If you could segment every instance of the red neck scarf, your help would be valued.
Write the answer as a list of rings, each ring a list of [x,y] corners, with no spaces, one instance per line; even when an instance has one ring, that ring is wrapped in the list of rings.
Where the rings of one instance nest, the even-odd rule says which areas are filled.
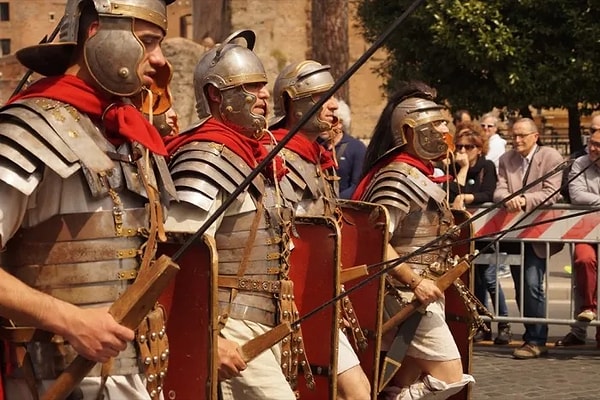
[[[213,142],[222,144],[244,160],[250,168],[255,168],[268,154],[268,152],[261,142],[253,138],[242,135],[229,127],[213,118],[209,118],[206,122],[193,130],[177,136],[169,136],[165,138],[166,147],[170,156],[174,154],[179,147],[192,142]],[[283,166],[283,160],[279,157],[275,157],[275,172],[272,163],[266,168],[265,175],[268,177],[276,176],[278,181],[288,172]]]
[[[361,200],[362,196],[365,194],[366,190],[372,179],[377,173],[381,169],[393,162],[403,162],[416,168],[430,179],[433,183],[443,183],[453,179],[448,175],[434,177],[434,165],[429,161],[425,161],[413,155],[406,153],[395,153],[397,154],[392,154],[380,161],[375,165],[359,183],[352,197],[353,200]]]
[[[315,141],[311,141],[303,135],[297,132],[284,147],[296,153],[305,160],[313,164],[321,166],[321,170],[324,171],[335,166],[335,162],[330,151],[326,150],[324,147]],[[286,136],[289,130],[281,128],[271,132],[277,141],[281,140]],[[268,142],[269,139],[266,135],[262,138],[264,143]]]
[[[153,152],[160,155],[168,155],[159,132],[145,119],[140,111],[130,104],[126,104],[119,100],[112,102],[97,90],[76,76],[70,75],[61,76],[44,78],[36,82],[27,89],[10,99],[9,103],[22,99],[37,97],[44,97],[70,104],[80,112],[89,116],[97,123],[104,123],[108,140],[115,145],[120,145],[125,139],[138,142]]]

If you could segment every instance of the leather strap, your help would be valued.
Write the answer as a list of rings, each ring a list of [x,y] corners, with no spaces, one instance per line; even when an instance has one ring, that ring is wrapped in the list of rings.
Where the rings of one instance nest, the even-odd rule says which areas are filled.
[[[227,288],[246,291],[274,293],[280,293],[281,289],[281,282],[278,280],[263,280],[247,279],[242,277],[232,276],[228,276],[218,275],[218,286],[221,288]]]
[[[23,371],[23,375],[28,388],[32,396],[32,400],[39,400],[39,396],[37,388],[37,382],[31,358],[24,345],[20,345],[15,347],[15,353],[17,360],[17,364],[19,368]]]
[[[242,257],[237,273],[237,278],[240,279],[244,276],[248,263],[249,257],[255,242],[259,223],[263,217],[264,213],[264,208],[262,202],[263,196],[261,195],[256,202],[256,210],[244,248]],[[229,305],[231,305],[237,295],[238,290],[235,288],[231,288],[230,301]],[[227,313],[229,315],[229,308]]]
[[[113,363],[113,359],[112,358],[107,361],[107,362],[102,364],[101,373],[101,378],[98,392],[96,398],[96,400],[103,400],[104,398],[104,389],[106,386],[107,380],[110,375]]]
[[[304,339],[300,325],[296,325],[293,329],[292,334],[281,341],[281,368],[292,389],[296,390],[298,375],[298,367],[302,368],[308,389],[313,389],[315,385],[314,378],[306,353],[304,345]],[[291,325],[300,317],[294,299],[293,292],[294,286],[292,280],[283,280],[281,292],[279,298],[279,323],[287,322]]]
[[[348,322],[349,326],[350,333],[353,339],[354,344],[356,349],[360,351],[364,351],[368,345],[368,341],[364,334],[363,330],[361,329],[360,324],[356,315],[350,298],[346,296],[342,301],[342,314],[344,319]],[[343,323],[339,325],[343,326]]]

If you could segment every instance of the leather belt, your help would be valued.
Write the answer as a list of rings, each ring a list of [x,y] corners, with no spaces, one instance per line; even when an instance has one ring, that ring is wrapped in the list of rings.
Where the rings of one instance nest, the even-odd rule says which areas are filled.
[[[223,288],[237,289],[239,290],[260,292],[273,293],[280,293],[281,287],[281,282],[278,280],[257,280],[244,278],[240,278],[235,276],[228,276],[218,275],[218,287]]]
[[[36,379],[52,380],[56,379],[65,368],[74,360],[77,355],[76,351],[69,344],[30,342],[27,347],[34,369]],[[131,375],[140,374],[139,362],[136,350],[133,343],[129,342],[125,350],[121,352],[113,359],[110,375]],[[20,368],[11,368],[6,377],[20,379],[24,378],[24,371]],[[17,365],[15,344],[9,344],[9,351],[10,363],[16,367]],[[102,363],[98,363],[87,375],[89,377],[97,377],[101,376]]]
[[[439,260],[440,254],[430,253],[425,254],[421,254],[410,257],[406,262],[407,264],[411,264],[429,265]],[[411,253],[407,252],[398,252],[398,257],[403,257]]]

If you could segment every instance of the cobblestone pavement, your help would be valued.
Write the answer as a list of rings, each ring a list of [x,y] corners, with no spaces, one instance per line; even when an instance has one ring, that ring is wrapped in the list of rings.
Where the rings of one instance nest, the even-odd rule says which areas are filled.
[[[474,345],[472,371],[477,383],[473,387],[471,400],[482,400],[495,399],[510,400],[533,399],[558,400],[600,400],[600,351],[592,344],[577,348],[561,349],[549,348],[549,353],[547,357],[531,360],[517,360],[512,358],[512,352],[516,345],[509,347],[502,347],[484,344]]]

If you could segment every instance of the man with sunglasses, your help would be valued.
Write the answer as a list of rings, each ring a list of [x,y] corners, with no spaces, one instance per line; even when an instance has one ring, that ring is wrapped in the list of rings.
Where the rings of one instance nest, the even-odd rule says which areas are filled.
[[[587,154],[576,159],[572,166],[568,176],[568,186],[572,204],[586,205],[596,207],[600,206],[600,115],[596,115],[592,120],[590,131],[590,136],[587,147]],[[597,319],[597,244],[591,243],[576,243],[574,251],[575,289],[580,301],[580,312],[576,317],[577,321],[588,323]],[[555,343],[556,346],[572,346],[585,344],[587,329],[586,325],[575,324],[571,326],[571,330],[566,336]],[[600,331],[597,331],[596,336],[597,343],[600,339]]]
[[[561,163],[564,159],[556,149],[538,144],[539,133],[534,121],[528,118],[521,118],[515,122],[512,128],[513,149],[505,153],[499,160],[498,182],[494,195],[494,202],[500,202],[512,194],[520,191],[523,187],[541,177]],[[523,269],[519,266],[511,266],[517,301],[523,317],[544,318],[546,299],[543,285],[546,268],[546,258],[561,250],[563,244],[550,244],[550,254],[547,254],[545,244],[525,243]],[[530,211],[543,202],[547,205],[556,202],[559,196],[554,194],[560,187],[561,175],[557,173],[548,177],[517,196],[505,202],[504,206],[509,212]],[[539,357],[547,353],[546,343],[548,334],[547,324],[539,324],[525,323],[524,344],[513,352],[513,356],[518,359],[530,359]],[[523,304],[520,304],[521,274],[524,273]]]
[[[484,135],[487,139],[489,147],[488,153],[486,154],[485,158],[493,162],[498,172],[498,166],[499,158],[506,152],[506,140],[501,137],[498,133],[498,123],[499,121],[497,117],[491,113],[489,113],[482,116],[480,124]]]

